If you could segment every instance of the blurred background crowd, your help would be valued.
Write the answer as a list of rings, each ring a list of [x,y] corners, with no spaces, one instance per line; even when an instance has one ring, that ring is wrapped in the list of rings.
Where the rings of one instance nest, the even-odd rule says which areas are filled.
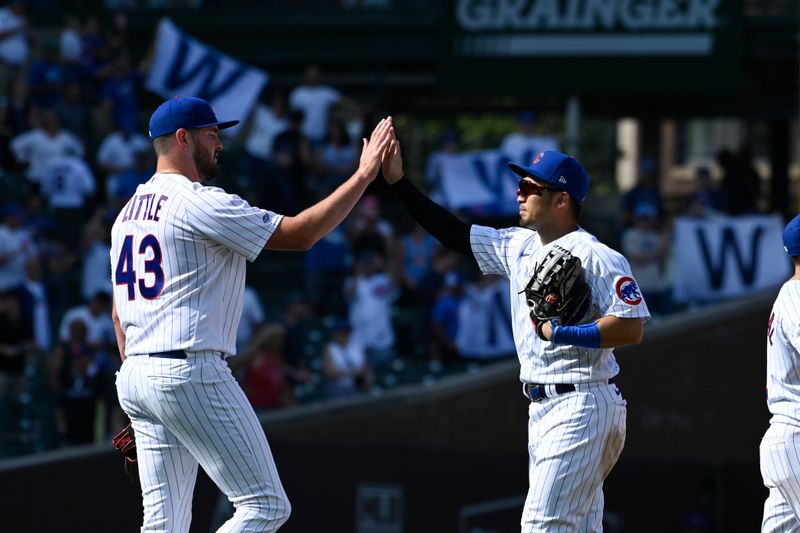
[[[128,8],[199,7],[203,2],[107,2],[93,14],[64,15],[59,26],[36,27],[30,20],[32,2],[14,0],[0,7],[0,325],[0,456],[105,440],[125,423],[116,401],[114,374],[120,365],[110,315],[110,228],[119,210],[154,170],[154,155],[146,134],[148,116],[162,98],[145,91],[143,81],[152,58],[131,45]],[[373,393],[407,383],[431,382],[448,373],[477,371],[491,361],[515,356],[509,318],[507,281],[491,276],[480,277],[474,265],[444,248],[404,215],[379,177],[345,222],[306,254],[263,254],[251,269],[237,341],[238,356],[228,360],[257,410],[286,408],[299,403]],[[310,64],[290,77],[295,83],[269,84],[249,116],[225,140],[222,176],[214,183],[258,206],[292,215],[322,198],[349,177],[358,165],[360,140],[386,111],[373,98],[330,85],[318,65]],[[646,153],[636,161],[635,182],[621,192],[613,182],[599,182],[597,192],[614,192],[612,228],[598,224],[603,236],[629,259],[650,308],[656,317],[681,309],[671,298],[670,256],[671,222],[674,216],[709,217],[765,212],[764,182],[749,146],[739,142],[720,146],[713,158],[688,169],[680,191],[664,195],[662,166]],[[561,116],[515,106],[476,126],[490,132],[476,135],[474,121],[447,119],[422,124],[411,117],[397,116],[398,133],[415,132],[406,156],[417,183],[441,199],[441,156],[500,146],[503,151],[569,149]],[[466,210],[463,217],[482,223],[515,223]]]

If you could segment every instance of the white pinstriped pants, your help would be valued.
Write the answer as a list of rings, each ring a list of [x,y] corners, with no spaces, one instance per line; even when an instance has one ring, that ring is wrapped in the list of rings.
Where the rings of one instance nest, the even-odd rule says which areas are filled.
[[[760,443],[760,467],[764,484],[769,490],[769,496],[765,502],[761,533],[800,533],[800,471],[800,427],[773,421]]]
[[[522,516],[522,533],[570,533],[601,532],[604,499],[602,488],[603,482],[617,461],[624,445],[626,430],[626,403],[615,385],[604,383],[577,385],[577,391],[530,403],[529,412],[529,489]]]
[[[190,526],[192,496],[199,464],[237,509],[233,516],[217,532],[274,532],[289,518],[290,506],[279,477],[266,437],[251,405],[218,352],[189,352],[187,359],[170,359],[145,356],[130,356],[123,362],[116,381],[121,406],[132,421],[137,445],[139,475],[142,488],[144,511],[142,533],[186,533]]]

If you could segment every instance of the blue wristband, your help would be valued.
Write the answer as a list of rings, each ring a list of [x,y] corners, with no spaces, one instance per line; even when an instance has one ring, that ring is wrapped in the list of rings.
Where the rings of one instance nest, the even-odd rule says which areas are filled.
[[[551,322],[553,329],[551,337],[551,341],[555,344],[571,345],[590,348],[599,348],[601,339],[598,325],[594,323],[572,326],[555,325]]]

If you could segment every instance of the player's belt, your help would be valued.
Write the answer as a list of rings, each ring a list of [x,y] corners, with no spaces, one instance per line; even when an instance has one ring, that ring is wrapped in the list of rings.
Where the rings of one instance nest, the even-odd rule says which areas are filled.
[[[524,383],[523,388],[524,395],[534,402],[538,402],[544,399],[571,392],[576,391],[576,385],[572,384],[542,384]],[[608,384],[612,384],[615,382],[615,378],[608,379]]]
[[[181,350],[174,350],[170,351],[149,354],[150,357],[162,358],[173,359],[186,359],[187,355],[185,351]]]
[[[149,354],[149,357],[161,358],[174,359],[187,359],[188,355],[184,350],[171,350],[173,351],[158,352]],[[225,361],[225,356],[224,352],[219,352],[220,357]]]

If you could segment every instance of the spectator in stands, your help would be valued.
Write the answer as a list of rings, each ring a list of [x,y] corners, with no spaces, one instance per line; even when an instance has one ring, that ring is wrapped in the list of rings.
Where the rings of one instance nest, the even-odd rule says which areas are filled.
[[[19,392],[22,384],[27,351],[34,346],[34,340],[33,327],[29,316],[25,315],[21,308],[18,295],[15,291],[0,291],[0,323],[4,325],[0,329],[0,394],[5,398],[9,392]]]
[[[327,191],[332,191],[347,179],[357,168],[359,154],[350,139],[343,123],[339,121],[332,121],[328,128],[328,133],[324,141],[317,146],[314,152],[314,167],[319,179],[317,187]]]
[[[84,148],[82,142],[71,133],[61,128],[60,120],[56,112],[50,108],[42,111],[41,116],[42,126],[20,134],[11,141],[12,152],[19,163],[28,165],[27,176],[30,181],[38,184],[41,180],[47,163],[52,159],[59,156],[67,156],[84,157]]]
[[[445,283],[445,276],[452,271],[458,271],[462,260],[460,255],[448,249],[438,245],[433,251],[431,263],[431,267],[422,278],[419,283],[419,288],[417,293],[422,307],[427,310],[431,309],[436,298],[439,294]]]
[[[311,199],[307,182],[307,172],[311,159],[311,148],[308,140],[301,131],[303,116],[301,111],[292,111],[289,116],[287,129],[276,136],[274,141],[273,152],[275,163],[275,173],[260,185],[261,197],[265,199],[269,208],[274,209],[271,198],[278,198],[283,202],[289,202],[292,208],[286,211],[291,213],[310,205]],[[286,195],[291,195],[287,200]]]
[[[14,171],[19,165],[11,149],[11,140],[21,133],[28,130],[29,118],[31,113],[31,109],[27,95],[27,86],[24,77],[20,76],[11,81],[10,85],[0,86],[0,176],[6,171]]]
[[[28,351],[34,345],[32,324],[30,320],[21,310],[17,294],[12,291],[0,291],[0,435],[8,436],[19,431],[20,406],[19,397],[27,385],[25,374],[26,359]]]
[[[459,309],[463,294],[463,288],[461,276],[457,271],[450,271],[445,276],[443,286],[434,302],[431,312],[430,323],[432,338],[431,354],[432,360],[442,365],[450,364],[460,359],[460,353],[456,343],[459,327]]]
[[[717,161],[722,170],[721,189],[727,204],[726,208],[727,214],[736,215],[753,213],[757,212],[761,185],[759,176],[752,164],[752,155],[750,149],[746,147],[742,147],[737,154],[725,149],[717,152]]]
[[[58,43],[52,40],[47,40],[42,47],[42,56],[31,65],[28,71],[28,87],[31,100],[33,104],[41,108],[52,108],[59,104],[63,97],[64,88],[68,79],[68,73],[59,56],[59,50]]]
[[[17,287],[25,281],[25,266],[28,260],[37,256],[38,251],[31,228],[25,224],[25,212],[19,205],[9,203],[4,206],[2,224],[0,228],[0,290],[7,290]]]
[[[103,85],[100,92],[100,101],[105,113],[104,123],[114,125],[129,139],[134,135],[138,136],[138,112],[139,108],[138,97],[138,85],[146,67],[144,62],[138,67],[134,67],[129,52],[120,52],[113,62],[110,74]]]
[[[64,19],[64,25],[59,36],[59,53],[63,60],[69,63],[76,64],[80,64],[83,52],[81,35],[82,31],[80,20],[75,14],[67,14]]]
[[[57,400],[57,410],[56,415],[59,431],[66,444],[73,445],[90,443],[94,441],[95,416],[97,401],[100,395],[100,386],[98,378],[98,370],[93,349],[87,338],[88,328],[82,319],[75,319],[70,322],[67,337],[58,344],[52,355],[51,368],[51,386]]]
[[[443,194],[442,188],[443,184],[442,165],[443,167],[442,159],[449,156],[455,155],[461,152],[461,142],[460,137],[455,131],[446,131],[439,136],[438,145],[438,149],[430,154],[427,161],[425,172],[425,179],[431,189],[431,199],[438,202],[442,202]]]
[[[462,357],[470,359],[489,359],[507,356],[517,353],[513,339],[510,312],[509,281],[505,278],[493,275],[483,275],[475,282],[466,286],[459,307],[459,324],[456,340],[456,344]]]
[[[114,181],[108,185],[108,190],[109,200],[112,208],[118,210],[122,208],[133,195],[139,185],[144,183],[152,177],[155,170],[153,149],[149,146],[138,146],[133,148],[132,159],[132,167],[120,173]]]
[[[69,242],[77,244],[76,230],[84,221],[84,207],[95,191],[96,187],[95,178],[86,162],[82,158],[69,155],[61,155],[50,159],[44,166],[40,180],[41,190],[45,196],[49,207],[59,227],[59,233],[68,238]]]
[[[308,382],[311,378],[308,368],[308,362],[305,350],[308,332],[307,323],[314,315],[309,300],[302,292],[296,292],[289,295],[286,302],[286,307],[283,313],[281,323],[285,333],[285,361],[288,369],[287,373],[290,385],[292,386]]]
[[[111,269],[110,256],[111,246],[110,231],[117,212],[108,210],[105,206],[98,206],[91,218],[83,227],[83,232],[81,238],[83,266],[82,264],[82,273],[81,294],[85,301],[90,301],[95,294],[102,293],[111,296],[113,289],[109,276]]]
[[[34,240],[38,244],[40,236],[40,229],[50,223],[54,223],[54,219],[47,211],[47,199],[42,193],[40,187],[30,187],[22,199],[23,203],[22,207],[24,212],[23,218],[26,222],[26,226],[31,230]]]
[[[116,354],[116,340],[111,319],[111,298],[107,292],[99,291],[86,304],[71,308],[63,316],[59,330],[59,340],[64,343],[70,339],[70,324],[76,320],[82,321],[86,327],[86,335],[85,340],[97,354],[103,351],[106,355],[112,351]],[[109,284],[111,279],[107,277]]]
[[[42,262],[40,257],[31,257],[26,264],[26,276],[23,282],[17,289],[17,293],[21,310],[25,316],[30,317],[33,331],[33,338],[36,348],[42,351],[49,352],[52,346],[51,337],[51,319],[48,290],[43,280]]]
[[[302,132],[315,147],[323,141],[327,133],[330,111],[337,106],[341,106],[355,110],[359,108],[356,102],[345,97],[335,88],[321,83],[321,71],[317,65],[311,64],[305,70],[303,84],[292,90],[289,97],[289,105],[292,110],[298,110],[303,112],[304,117]]]
[[[99,17],[95,14],[90,14],[86,19],[81,37],[82,43],[82,61],[84,68],[85,78],[99,84],[109,75],[111,67],[111,51],[107,40],[102,31]]]
[[[397,294],[394,282],[386,272],[385,259],[374,252],[366,251],[357,257],[354,274],[345,281],[345,297],[349,304],[349,321],[355,341],[365,348],[368,362],[377,369],[389,362],[394,354],[395,334],[391,316],[392,304]]]
[[[305,288],[313,308],[318,315],[335,314],[341,314],[345,312],[344,303],[341,297],[341,289],[348,270],[349,248],[345,231],[339,226],[319,241],[303,255]]]
[[[720,215],[724,212],[725,202],[722,191],[713,183],[710,171],[707,167],[698,167],[696,171],[696,189],[694,193],[690,198],[686,209],[685,214],[691,217],[712,217]]]
[[[413,304],[420,302],[419,292],[422,281],[430,272],[433,261],[433,255],[438,246],[438,242],[417,223],[413,221],[412,230],[401,237],[398,249],[398,262],[402,267],[402,301]]]
[[[29,53],[30,28],[26,13],[26,4],[24,0],[11,0],[8,5],[0,9],[0,88],[6,88],[12,79],[20,77],[22,68],[27,64]]]
[[[534,114],[529,111],[524,111],[519,114],[517,118],[517,130],[505,136],[502,141],[500,149],[511,161],[532,161],[536,154],[549,150],[561,151],[560,144],[556,136],[552,135],[539,135],[535,130],[536,119]]]
[[[384,218],[379,201],[376,196],[369,195],[363,197],[356,206],[351,214],[347,229],[352,251],[354,257],[358,257],[366,253],[374,254],[381,258],[385,265],[394,260],[396,248],[394,244],[394,231],[390,222]]]
[[[108,44],[111,55],[119,55],[120,53],[127,52],[130,48],[130,43],[129,20],[127,12],[122,9],[132,6],[121,5],[119,9],[114,12],[109,30],[107,34]]]
[[[667,268],[670,242],[670,237],[663,224],[658,218],[656,209],[651,204],[641,204],[634,209],[634,224],[624,230],[622,236],[622,249],[624,254],[628,259],[637,282],[647,302],[648,309],[654,314],[663,314],[668,313],[671,307],[671,282]]]
[[[253,338],[256,333],[265,323],[265,315],[264,310],[257,292],[250,286],[246,286],[244,291],[242,312],[236,335],[237,354],[243,352]]]
[[[62,241],[58,237],[56,233],[56,225],[53,219],[48,217],[42,217],[32,229],[35,237],[34,241],[42,261],[44,277],[49,290],[50,302],[52,308],[62,307],[70,302],[65,301],[69,296],[74,285],[73,267],[78,263],[80,251],[75,248],[70,248]]]
[[[657,166],[654,160],[646,157],[642,162],[639,176],[636,185],[624,194],[622,200],[622,218],[623,228],[630,226],[634,221],[635,217],[634,212],[638,206],[647,205],[654,209],[659,220],[663,219],[664,215],[663,203],[659,187],[659,182]]]
[[[360,392],[368,390],[372,384],[373,376],[362,346],[352,338],[350,324],[345,320],[340,320],[333,329],[332,337],[325,347],[323,353],[323,374],[325,378],[325,395],[329,398],[340,398],[354,395]]]
[[[116,190],[119,181],[122,174],[134,168],[136,153],[149,152],[153,149],[148,139],[137,131],[136,116],[128,116],[115,124],[115,129],[102,139],[97,155],[97,165],[106,177],[104,188],[108,197],[112,197],[112,191]]]
[[[66,86],[63,99],[59,105],[55,108],[60,118],[64,129],[75,135],[79,139],[89,139],[91,132],[91,125],[90,114],[85,101],[85,91],[77,81],[69,81]]]
[[[229,360],[232,369],[238,373],[243,370],[242,387],[255,410],[260,411],[279,408],[296,403],[288,379],[288,371],[284,355],[285,332],[281,324],[266,324],[258,331],[250,344],[243,354]]]
[[[254,108],[248,120],[244,125],[244,133],[242,168],[248,185],[256,184],[262,188],[266,185],[265,181],[272,178],[271,174],[274,170],[274,146],[276,137],[287,129],[289,125],[289,117],[285,97],[282,93],[277,92],[271,95],[269,105],[259,102]]]

